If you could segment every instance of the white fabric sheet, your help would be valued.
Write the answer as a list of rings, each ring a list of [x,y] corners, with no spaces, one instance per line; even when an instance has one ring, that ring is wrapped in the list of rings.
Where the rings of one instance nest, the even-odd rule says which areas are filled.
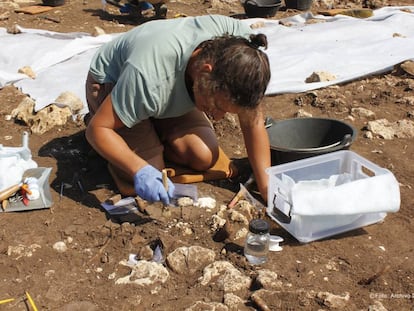
[[[290,192],[285,195],[292,204],[291,214],[305,216],[338,215],[349,215],[384,212],[385,213],[398,211],[400,207],[400,197],[399,184],[395,177],[390,171],[385,173],[357,180],[353,180],[352,174],[348,173],[333,175],[328,178],[317,180],[304,180],[296,182],[286,174],[282,174],[282,181]]]
[[[245,23],[253,23],[259,20],[264,22],[264,27],[255,30],[268,35],[269,47],[266,52],[270,58],[272,77],[267,90],[267,95],[308,91],[390,70],[394,65],[406,60],[414,59],[414,5],[405,7],[387,7],[376,10],[371,18],[361,19],[340,15],[329,17],[307,13],[294,16],[283,21],[291,23],[290,27],[280,25],[278,20],[256,19],[246,19]],[[0,88],[9,84],[13,84],[36,101],[35,109],[39,110],[55,101],[62,92],[70,91],[77,95],[86,105],[82,113],[87,112],[84,85],[91,57],[99,46],[118,35],[114,34],[93,37],[85,33],[70,33],[66,34],[33,29],[22,29],[23,33],[18,35],[7,34],[5,28],[0,28]],[[332,81],[312,83],[304,83],[307,77],[318,71],[327,72],[338,78]],[[24,66],[30,66],[38,76],[33,80],[24,75],[17,73],[18,69]],[[318,19],[325,22],[317,23],[306,23],[311,19]]]

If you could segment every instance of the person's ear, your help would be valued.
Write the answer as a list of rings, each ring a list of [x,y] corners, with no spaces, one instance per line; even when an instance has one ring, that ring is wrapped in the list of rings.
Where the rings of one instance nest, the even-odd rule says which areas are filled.
[[[212,65],[208,63],[204,63],[201,68],[202,73],[203,72],[206,72],[211,73],[213,69],[213,66]]]

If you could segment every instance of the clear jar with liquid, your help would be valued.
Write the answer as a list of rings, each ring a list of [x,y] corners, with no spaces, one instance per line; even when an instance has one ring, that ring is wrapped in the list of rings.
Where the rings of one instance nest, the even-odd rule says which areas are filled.
[[[267,257],[269,250],[269,237],[270,239],[269,230],[269,224],[265,220],[259,219],[253,219],[249,224],[249,232],[246,239],[244,250],[244,254],[248,261],[252,264],[256,265],[265,263],[267,261]]]

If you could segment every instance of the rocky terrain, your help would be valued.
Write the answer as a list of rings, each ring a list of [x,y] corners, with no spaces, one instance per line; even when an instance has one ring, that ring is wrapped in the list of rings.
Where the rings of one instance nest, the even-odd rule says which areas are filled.
[[[27,97],[12,85],[0,90],[0,143],[6,146],[21,146],[23,131],[30,131],[29,143],[33,158],[39,166],[53,168],[49,179],[53,205],[47,209],[10,213],[0,213],[0,300],[11,298],[16,300],[1,305],[1,310],[33,310],[25,292],[28,292],[39,310],[293,310],[412,310],[414,297],[413,228],[414,217],[412,188],[414,184],[413,152],[414,76],[409,63],[390,72],[306,93],[269,96],[264,101],[265,114],[279,120],[303,115],[339,119],[353,125],[359,133],[350,149],[371,161],[390,170],[398,180],[401,193],[400,212],[389,214],[383,222],[303,245],[265,215],[271,225],[271,233],[283,237],[282,251],[269,253],[267,264],[251,266],[243,255],[242,249],[248,221],[260,212],[251,200],[241,200],[233,210],[226,207],[238,189],[240,179],[197,184],[199,197],[211,198],[197,205],[171,209],[171,215],[164,215],[158,205],[143,207],[124,215],[108,215],[100,204],[118,193],[106,169],[106,163],[92,153],[84,138],[84,125],[66,116],[64,123],[42,133],[34,133],[30,126],[12,118],[11,113]],[[40,3],[0,1],[0,27],[9,28],[16,24],[29,28],[37,28],[63,32],[96,32],[98,27],[106,33],[123,32],[145,21],[134,16],[121,14],[118,6],[109,3],[104,7],[99,0],[66,0],[65,4],[46,13],[33,15],[16,13],[15,9]],[[215,13],[243,17],[243,8],[237,0],[178,0],[169,2],[167,17]],[[214,124],[222,146],[229,155],[245,164],[245,153],[239,126],[235,118],[229,115]],[[377,8],[390,5],[412,5],[409,0],[315,1],[310,10],[333,8]],[[274,19],[302,13],[281,7]]]

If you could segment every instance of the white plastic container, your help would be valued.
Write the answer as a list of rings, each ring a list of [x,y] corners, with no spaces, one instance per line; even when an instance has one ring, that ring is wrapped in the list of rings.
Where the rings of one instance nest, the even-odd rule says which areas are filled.
[[[267,214],[299,241],[305,243],[324,238],[382,221],[389,212],[395,212],[399,210],[400,204],[400,196],[399,185],[393,174],[389,170],[382,168],[366,159],[351,151],[343,150],[279,165],[268,168],[269,182]],[[311,187],[303,189],[299,192],[297,185],[328,180],[333,177],[346,175],[348,181],[324,188]]]

